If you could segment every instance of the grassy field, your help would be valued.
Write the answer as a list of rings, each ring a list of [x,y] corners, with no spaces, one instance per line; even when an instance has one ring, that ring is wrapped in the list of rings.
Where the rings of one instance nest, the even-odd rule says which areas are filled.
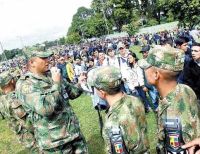
[[[82,131],[87,141],[89,149],[90,154],[104,154],[104,144],[99,132],[99,129],[97,112],[93,109],[90,97],[86,95],[82,95],[82,96],[75,100],[71,101],[71,104],[73,108],[79,119]],[[28,153],[28,151],[22,148],[16,139],[16,137],[8,128],[5,120],[0,120],[0,153],[3,154],[13,154],[17,153],[24,154]],[[156,134],[155,136],[156,129],[155,120],[155,116],[153,112],[152,112],[148,114],[147,113],[148,129],[149,133],[148,131],[149,138],[151,145],[151,153],[155,153],[154,149],[156,142]]]
[[[73,108],[79,119],[80,123],[81,129],[86,139],[89,148],[89,152],[92,154],[104,154],[104,144],[102,139],[100,135],[100,133],[98,121],[98,117],[97,113],[92,106],[92,103],[90,97],[86,95],[82,95],[82,96],[70,102]],[[15,153],[23,154],[27,154],[28,152],[27,150],[22,148],[20,144],[18,142],[15,135],[11,132],[7,126],[6,121],[7,120],[0,120],[0,154],[17,154]],[[156,131],[155,113],[151,112],[147,114],[148,130],[148,134],[150,142],[151,148],[151,153],[155,153],[156,137],[155,133]],[[141,54],[137,51],[140,51],[141,47],[139,46],[134,46],[130,49],[137,54],[138,58],[141,58]]]

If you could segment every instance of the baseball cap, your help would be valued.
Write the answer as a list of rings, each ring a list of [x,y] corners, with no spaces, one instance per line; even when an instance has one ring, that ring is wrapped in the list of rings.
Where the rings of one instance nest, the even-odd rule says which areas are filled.
[[[108,46],[107,51],[108,53],[108,51],[112,51],[113,49],[113,47],[112,46]]]
[[[140,53],[145,52],[150,50],[150,46],[148,45],[143,47],[142,48],[140,52]]]
[[[93,84],[94,82],[94,87],[98,88],[96,89],[101,89],[107,91],[111,90],[121,85],[121,80],[122,76],[120,70],[118,68],[111,66],[104,66],[106,67],[101,67],[97,69],[94,73],[95,75],[93,76],[95,76],[94,80]]]
[[[125,48],[125,45],[124,44],[120,42],[117,47],[119,51],[120,48]]]
[[[138,64],[141,68],[146,69],[150,67],[150,66],[154,66],[159,68],[171,71],[179,71],[183,70],[184,62],[184,52],[178,49],[170,47],[159,47],[152,49],[149,53],[146,59],[139,60],[138,63]]]

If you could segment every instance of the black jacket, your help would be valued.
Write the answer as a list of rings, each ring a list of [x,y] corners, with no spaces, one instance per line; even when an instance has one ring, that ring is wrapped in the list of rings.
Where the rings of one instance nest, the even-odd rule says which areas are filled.
[[[192,88],[196,94],[198,99],[200,99],[200,66],[196,65],[198,64],[196,63],[192,60],[193,61],[190,61],[188,65],[184,70],[184,83]]]

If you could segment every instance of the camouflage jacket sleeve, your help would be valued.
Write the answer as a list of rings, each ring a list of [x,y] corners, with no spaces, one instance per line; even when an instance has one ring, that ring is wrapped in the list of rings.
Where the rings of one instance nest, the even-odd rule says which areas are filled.
[[[63,87],[62,88],[64,89],[64,93],[67,93],[68,94],[68,98],[70,99],[74,99],[80,96],[82,93],[83,92],[81,88],[79,88],[72,84],[66,81],[63,81],[63,86],[62,84]]]
[[[25,80],[21,79],[19,80],[18,80],[16,88],[16,93],[19,100],[21,100],[21,101],[23,105],[26,108],[30,109],[38,114],[43,116],[47,116],[51,115],[54,111],[55,108],[58,104],[58,102],[60,98],[60,93],[61,89],[60,84],[54,84],[49,88],[45,90],[45,88],[41,89],[41,85],[38,85],[31,81],[31,80],[27,79]]]

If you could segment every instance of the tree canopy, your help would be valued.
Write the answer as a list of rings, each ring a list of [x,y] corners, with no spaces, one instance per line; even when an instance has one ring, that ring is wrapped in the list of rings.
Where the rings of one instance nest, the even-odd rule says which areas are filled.
[[[90,9],[84,7],[80,7],[77,12],[73,17],[72,22],[67,34],[67,43],[75,43],[79,42],[83,39],[94,37],[98,37],[116,31],[120,32],[122,31],[126,31],[130,34],[134,34],[141,27],[157,25],[158,24],[178,20],[180,25],[184,27],[189,26],[187,27],[192,28],[196,25],[200,23],[200,15],[199,17],[200,4],[199,0],[137,0],[93,0]]]

